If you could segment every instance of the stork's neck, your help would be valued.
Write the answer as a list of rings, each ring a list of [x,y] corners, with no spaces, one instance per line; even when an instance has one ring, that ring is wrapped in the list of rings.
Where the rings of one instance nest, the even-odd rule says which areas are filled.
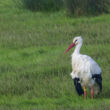
[[[80,49],[82,45],[82,43],[81,43],[77,45],[76,46],[74,52],[76,54],[80,54]]]

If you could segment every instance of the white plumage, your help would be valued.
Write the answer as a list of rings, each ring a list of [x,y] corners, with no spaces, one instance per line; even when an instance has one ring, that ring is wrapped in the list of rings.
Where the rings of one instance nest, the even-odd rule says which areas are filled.
[[[90,57],[89,56],[80,54],[80,49],[82,45],[83,41],[82,37],[80,36],[76,37],[75,37],[72,44],[70,46],[66,51],[65,53],[74,46],[76,46],[76,47],[72,55],[72,71],[71,75],[72,79],[79,78],[80,80],[81,85],[82,87],[93,88],[95,94],[99,93],[100,91],[99,85],[98,85],[93,77],[93,75],[100,75],[101,73],[101,69],[97,63]],[[102,80],[101,78],[100,80]]]
[[[78,77],[82,79],[83,81],[82,80],[83,85],[87,86],[91,85],[92,87],[92,83],[90,82],[91,80],[89,79],[91,79],[93,74],[101,74],[101,70],[98,64],[90,57],[86,55],[82,55],[79,53],[80,54],[74,53],[72,55],[72,71],[71,75],[73,79],[76,77]]]

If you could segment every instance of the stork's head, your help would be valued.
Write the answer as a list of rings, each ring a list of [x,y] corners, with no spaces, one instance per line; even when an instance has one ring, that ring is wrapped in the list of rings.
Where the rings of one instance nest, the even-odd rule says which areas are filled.
[[[78,45],[82,45],[83,41],[82,37],[80,36],[78,36],[74,38],[73,41],[73,42],[68,48],[65,52],[64,54],[65,54],[73,47]]]

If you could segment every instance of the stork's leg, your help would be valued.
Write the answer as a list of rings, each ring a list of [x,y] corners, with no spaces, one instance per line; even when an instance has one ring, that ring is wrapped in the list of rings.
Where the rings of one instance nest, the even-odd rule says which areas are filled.
[[[94,90],[92,86],[91,88],[91,97],[93,100],[94,96]]]
[[[86,100],[86,95],[87,95],[86,91],[86,87],[85,86],[83,87],[84,91],[84,97]]]

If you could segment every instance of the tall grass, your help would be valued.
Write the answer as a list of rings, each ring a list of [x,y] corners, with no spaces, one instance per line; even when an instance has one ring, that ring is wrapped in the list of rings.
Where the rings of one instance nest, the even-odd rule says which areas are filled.
[[[87,109],[94,110],[94,109],[101,110],[110,110],[110,86],[109,88],[110,83],[109,79],[110,75],[109,73],[110,69],[110,53],[110,15],[106,15],[94,17],[88,17],[72,18],[65,16],[65,14],[61,12],[49,13],[33,12],[26,10],[22,10],[13,5],[11,1],[5,3],[5,0],[0,2],[5,5],[0,6],[1,10],[0,11],[0,109],[13,110],[37,110],[35,109],[42,110],[74,110],[72,109],[79,110],[89,110]],[[78,35],[83,35],[84,43],[81,49],[81,53],[86,54],[90,56],[99,63],[102,69],[103,83],[103,91],[99,96],[95,96],[95,99],[91,100],[90,97],[90,91],[87,92],[88,94],[87,100],[84,100],[83,97],[79,97],[76,92],[74,88],[73,82],[70,76],[70,72],[72,71],[71,66],[71,56],[70,56],[74,49],[70,51],[64,56],[64,51],[72,41],[73,37]],[[6,10],[6,3],[9,4]],[[13,9],[9,6],[14,6]]]

